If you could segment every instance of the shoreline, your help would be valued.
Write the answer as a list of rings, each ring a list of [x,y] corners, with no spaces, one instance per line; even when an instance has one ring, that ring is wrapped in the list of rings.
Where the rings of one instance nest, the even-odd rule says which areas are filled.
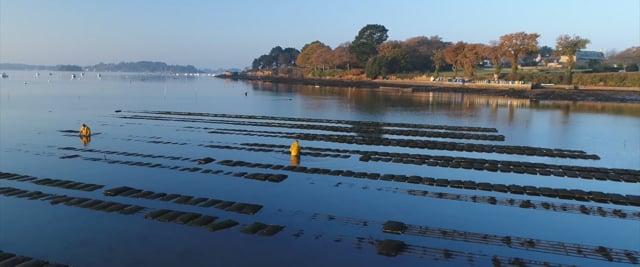
[[[498,88],[485,84],[465,83],[467,84],[440,82],[401,80],[350,80],[307,78],[293,78],[273,76],[224,75],[220,75],[216,78],[237,80],[291,84],[318,86],[350,87],[386,90],[393,89],[404,92],[445,92],[479,94],[480,95],[508,97],[541,101],[578,101],[601,102],[640,103],[640,88],[614,87],[595,87],[581,86],[575,89],[568,85],[559,85],[542,88],[531,88],[531,85],[502,85]]]

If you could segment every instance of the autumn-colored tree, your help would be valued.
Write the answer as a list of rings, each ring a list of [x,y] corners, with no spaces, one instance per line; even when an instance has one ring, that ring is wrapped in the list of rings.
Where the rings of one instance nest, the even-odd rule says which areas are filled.
[[[296,65],[300,67],[307,68],[316,68],[324,63],[327,64],[324,60],[320,58],[320,56],[315,54],[317,53],[325,55],[326,50],[331,50],[330,47],[319,41],[315,41],[305,45],[302,49],[296,60]]]
[[[462,69],[465,77],[470,78],[474,76],[476,67],[482,58],[484,47],[482,44],[470,44],[463,42],[457,42],[457,43],[444,49],[444,56],[446,61],[451,64],[455,67],[455,71],[456,77],[458,69]]]
[[[349,48],[350,53],[354,55],[356,59],[356,63],[359,67],[363,67],[367,62],[368,60],[377,55],[377,47],[387,40],[388,36],[386,27],[382,25],[376,24],[368,24],[361,29]]]
[[[536,33],[528,34],[524,32],[518,32],[501,36],[499,41],[500,47],[504,55],[508,57],[511,61],[511,75],[515,76],[517,72],[519,62],[519,58],[524,57],[528,53],[532,52],[536,52],[538,48],[538,39],[540,35]]]
[[[502,70],[502,56],[503,54],[500,47],[499,43],[496,41],[490,41],[488,45],[484,46],[483,55],[484,56],[489,59],[491,63],[493,66],[493,72],[496,76],[500,74]]]
[[[314,70],[320,68],[324,70],[328,68],[332,60],[332,51],[330,47],[326,46],[320,46],[311,57],[311,64],[313,65],[314,69]]]
[[[463,68],[465,76],[471,78],[475,75],[475,71],[482,59],[482,54],[484,50],[485,45],[481,44],[467,44],[462,55]]]
[[[377,49],[379,55],[381,55],[391,57],[401,53],[403,53],[402,48],[402,42],[398,41],[390,40],[392,41],[387,41],[380,45]]]
[[[634,69],[638,69],[640,62],[640,45],[635,47],[631,47],[624,50],[620,52],[611,52],[607,60],[608,62],[622,66],[624,70],[631,71]]]
[[[466,43],[460,41],[450,46],[449,46],[443,50],[444,59],[445,61],[453,66],[454,73],[454,77],[458,75],[458,70],[461,70],[463,67],[462,63],[459,57],[459,56],[463,54]]]
[[[350,69],[350,65],[355,61],[349,50],[350,43],[347,42],[340,45],[333,50],[332,60],[331,65],[336,68],[341,68]]]
[[[567,64],[565,72],[565,76],[569,85],[572,81],[572,71],[574,67],[575,63],[575,56],[576,52],[586,47],[586,45],[590,43],[590,40],[578,36],[576,35],[572,36],[566,35],[560,35],[556,40],[556,50],[557,55],[564,56],[567,58]]]

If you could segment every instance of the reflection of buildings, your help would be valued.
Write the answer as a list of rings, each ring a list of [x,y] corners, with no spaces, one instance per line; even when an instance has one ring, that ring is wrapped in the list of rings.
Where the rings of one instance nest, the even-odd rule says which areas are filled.
[[[428,96],[428,100],[429,104],[455,104],[463,106],[469,106],[478,105],[482,106],[503,107],[528,108],[531,104],[530,99],[522,99],[502,97],[475,95],[471,94],[455,93],[427,92],[423,93],[414,93],[418,97],[424,97],[423,94]]]

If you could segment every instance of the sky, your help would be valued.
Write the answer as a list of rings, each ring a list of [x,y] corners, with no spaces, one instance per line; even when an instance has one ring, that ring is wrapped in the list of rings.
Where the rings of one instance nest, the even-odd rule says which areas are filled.
[[[40,65],[72,64],[84,66],[100,63],[112,63],[136,61],[162,61],[168,64],[193,65],[199,68],[244,68],[250,66],[254,58],[267,53],[275,46],[292,47],[300,50],[305,44],[318,40],[334,48],[343,43],[353,41],[359,30],[368,24],[382,24],[388,29],[389,40],[405,40],[412,37],[438,35],[445,41],[453,42],[486,43],[503,35],[522,31],[540,34],[539,45],[554,47],[556,38],[561,34],[577,35],[592,41],[585,50],[604,51],[621,51],[627,48],[640,45],[640,0],[541,0],[531,1],[509,0],[326,0],[319,1],[296,0],[220,0],[216,1],[176,0],[0,0],[0,63],[18,63]]]

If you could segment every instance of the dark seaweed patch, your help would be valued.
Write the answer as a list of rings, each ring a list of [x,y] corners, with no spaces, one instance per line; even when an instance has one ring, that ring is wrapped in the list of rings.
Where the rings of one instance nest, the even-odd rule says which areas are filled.
[[[261,230],[265,229],[267,226],[266,224],[258,222],[251,223],[253,224],[248,225],[240,230],[243,233],[250,234],[254,234]]]
[[[185,212],[179,211],[171,211],[157,218],[158,221],[165,222],[172,222],[182,215],[186,213]]]
[[[200,207],[211,207],[218,204],[222,202],[222,200],[214,199],[209,199],[209,200],[201,204]]]
[[[171,212],[171,210],[165,209],[159,209],[161,210],[156,210],[149,213],[144,216],[145,219],[156,219],[170,212]]]
[[[257,233],[257,235],[262,236],[272,236],[278,233],[284,229],[284,226],[278,225],[268,225],[267,227],[261,230]]]
[[[214,216],[204,215],[190,221],[187,225],[195,227],[200,227],[211,223],[217,219],[218,218]]]
[[[233,227],[239,224],[236,221],[229,219],[226,220],[216,223],[214,222],[209,224],[206,226],[209,231],[216,231],[225,229]]]
[[[175,221],[176,223],[181,224],[186,224],[197,218],[201,217],[201,214],[197,213],[189,212],[190,213],[186,213],[178,217]]]
[[[209,157],[206,157],[198,160],[198,164],[201,165],[207,164],[212,162],[215,161],[214,159]]]
[[[397,256],[399,253],[405,249],[406,245],[403,241],[387,239],[378,242],[377,247],[377,253],[381,255],[393,257]]]
[[[129,206],[123,209],[118,211],[121,214],[128,215],[135,214],[145,209],[143,208],[145,207],[134,205],[133,206]]]
[[[388,221],[383,224],[383,226],[382,231],[387,233],[400,234],[404,233],[404,232],[407,228],[405,224],[401,222],[395,221]]]

